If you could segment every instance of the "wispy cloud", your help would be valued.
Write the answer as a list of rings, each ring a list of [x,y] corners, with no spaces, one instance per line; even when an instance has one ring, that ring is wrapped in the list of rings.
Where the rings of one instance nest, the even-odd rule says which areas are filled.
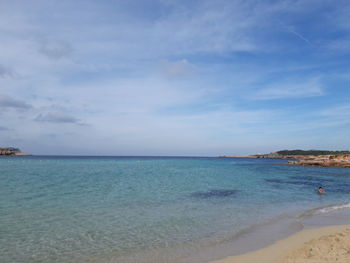
[[[343,38],[339,39],[334,39],[328,42],[325,47],[330,50],[334,52],[349,52],[350,50],[350,39],[348,38]]]
[[[42,39],[38,41],[40,46],[38,51],[50,59],[56,60],[64,58],[69,58],[73,52],[73,50],[72,46],[68,43],[64,41],[54,40],[50,39]]]
[[[80,124],[82,124],[82,121],[72,116],[59,113],[48,113],[46,114],[40,114],[36,116],[34,120],[40,122],[63,123]]]
[[[350,120],[350,105],[346,104],[347,105],[339,105],[325,108],[319,111],[319,115],[323,117],[330,117],[333,119],[343,119]]]
[[[194,73],[196,69],[196,66],[192,64],[187,60],[186,59],[182,59],[182,60],[170,62],[171,61],[163,61],[161,64],[162,69],[167,76],[174,77],[181,77],[188,76]]]
[[[11,77],[15,76],[15,75],[14,71],[10,68],[2,65],[0,63],[0,78]]]
[[[287,31],[293,34],[299,38],[303,41],[310,45],[312,45],[310,41],[301,34],[298,32],[292,27],[287,27]]]
[[[285,82],[284,83],[282,79],[280,83],[272,85],[257,91],[253,98],[259,100],[263,100],[286,99],[293,99],[313,97],[320,96],[324,95],[324,91],[320,82],[317,77],[316,79],[307,80],[303,82],[299,82],[297,81],[293,83],[289,82]]]

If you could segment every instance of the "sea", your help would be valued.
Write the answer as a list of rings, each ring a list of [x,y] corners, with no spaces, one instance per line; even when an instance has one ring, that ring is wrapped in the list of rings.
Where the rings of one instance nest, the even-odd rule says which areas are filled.
[[[284,165],[285,160],[275,159],[248,159],[189,157],[92,157],[70,156],[31,156],[27,157],[0,157],[0,263],[108,263],[202,263],[260,248],[301,229],[326,224],[349,224],[350,198],[350,168],[325,168]],[[321,196],[315,192],[320,185],[327,193]]]

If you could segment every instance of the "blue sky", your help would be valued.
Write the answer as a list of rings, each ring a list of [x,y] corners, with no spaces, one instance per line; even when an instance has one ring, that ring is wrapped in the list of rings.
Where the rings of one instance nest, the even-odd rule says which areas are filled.
[[[0,0],[0,145],[20,147],[24,151],[36,154],[140,155],[190,155],[213,156],[224,154],[243,154],[274,151],[282,149],[350,149],[350,17],[350,1],[204,1],[120,1],[106,0],[96,1],[82,0],[8,1]]]

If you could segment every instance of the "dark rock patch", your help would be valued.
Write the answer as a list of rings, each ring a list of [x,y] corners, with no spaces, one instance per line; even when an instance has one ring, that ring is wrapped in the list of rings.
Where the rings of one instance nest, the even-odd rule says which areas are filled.
[[[212,189],[212,190],[201,192],[196,192],[191,194],[192,197],[205,199],[212,198],[222,198],[235,196],[237,194],[238,190],[230,189]]]
[[[285,184],[300,185],[311,186],[316,187],[320,185],[320,183],[318,182],[309,181],[297,180],[291,180],[273,179],[265,179],[265,181],[270,183]]]
[[[314,176],[308,176],[304,177],[298,176],[290,176],[287,178],[294,180],[303,181],[307,181],[324,182],[335,182],[336,180],[329,178],[321,178]]]
[[[272,183],[279,183],[283,184],[286,182],[284,180],[280,179],[263,179],[267,182]]]

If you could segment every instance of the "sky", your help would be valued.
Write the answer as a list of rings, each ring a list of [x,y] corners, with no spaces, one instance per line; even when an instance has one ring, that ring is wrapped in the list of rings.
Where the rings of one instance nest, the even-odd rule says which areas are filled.
[[[284,149],[316,149],[345,150],[350,148],[350,1],[307,0],[295,1],[244,0],[217,1],[197,0],[140,0],[136,1],[116,0],[21,0],[0,0],[0,146],[13,146],[31,154],[66,155],[150,155],[213,156],[229,154],[245,154],[266,153]]]

